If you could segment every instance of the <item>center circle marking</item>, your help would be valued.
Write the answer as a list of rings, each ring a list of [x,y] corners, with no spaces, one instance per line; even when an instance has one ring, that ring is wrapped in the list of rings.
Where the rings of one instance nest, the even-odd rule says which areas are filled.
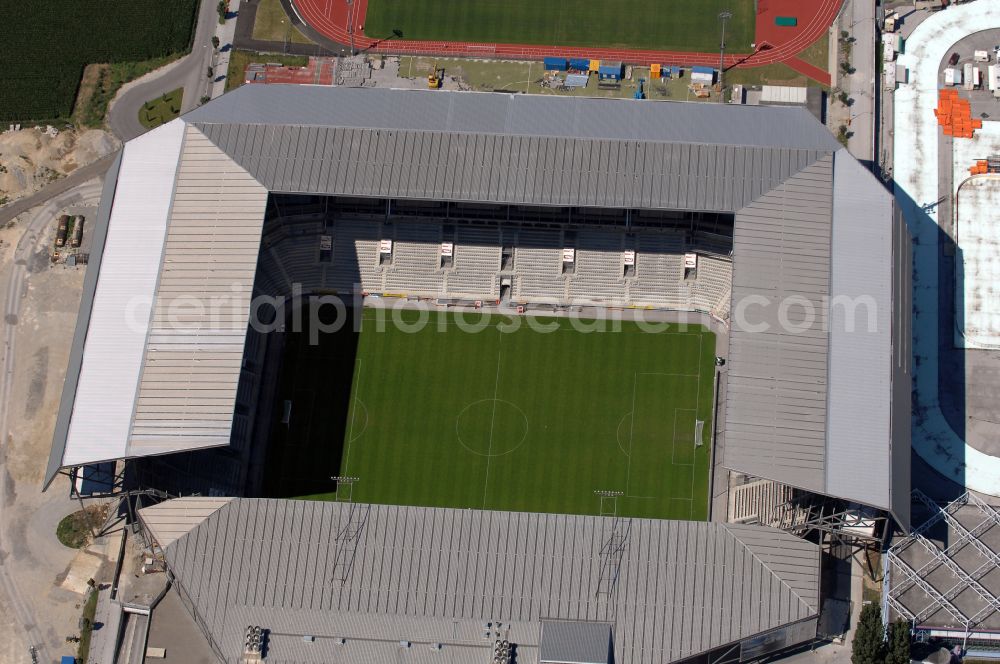
[[[512,402],[496,398],[485,398],[467,404],[457,415],[455,426],[457,440],[465,449],[474,454],[486,457],[497,457],[512,453],[522,445],[526,439],[528,430],[528,417],[521,408]],[[497,423],[512,418],[518,419],[518,426],[512,431],[497,432]],[[485,427],[476,425],[484,423]]]

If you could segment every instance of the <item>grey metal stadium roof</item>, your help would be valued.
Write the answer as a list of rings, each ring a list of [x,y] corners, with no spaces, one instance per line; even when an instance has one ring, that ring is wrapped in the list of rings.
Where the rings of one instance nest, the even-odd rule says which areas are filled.
[[[245,86],[203,106],[175,121],[186,124],[183,143],[179,143],[178,173],[189,159],[201,158],[195,149],[226,163],[234,179],[211,183],[211,171],[205,171],[204,222],[222,226],[216,216],[223,198],[213,198],[210,188],[237,198],[253,190],[259,203],[240,218],[223,220],[230,233],[239,225],[246,237],[233,255],[251,254],[261,191],[542,204],[735,212],[731,355],[725,429],[724,465],[737,471],[893,511],[902,524],[908,521],[909,400],[906,320],[897,313],[909,301],[905,232],[889,194],[804,109],[473,93],[305,86]],[[870,298],[876,311],[874,332],[846,332],[837,328],[846,318],[834,307],[838,295]],[[806,331],[789,332],[779,329],[783,315],[796,324],[800,309],[779,309],[789,297],[814,308],[815,323]],[[231,389],[239,369],[229,356],[216,374],[214,385]],[[199,269],[209,276],[215,266],[205,261],[188,260],[184,283],[199,283]],[[754,332],[740,323],[741,307],[773,325],[770,331]],[[197,431],[202,422],[187,421],[194,434],[184,440],[225,441],[213,420],[212,436]],[[171,372],[196,376],[192,363],[179,356]],[[66,433],[58,427],[53,454],[64,447]],[[171,448],[171,438],[157,438],[157,450]],[[163,264],[176,271],[167,245]],[[128,144],[122,170],[131,172]],[[211,415],[221,418],[218,400]]]
[[[611,661],[612,633],[612,624],[607,622],[596,622],[561,620],[542,620],[540,629],[539,660],[540,664],[607,664]]]
[[[724,104],[693,104],[677,102],[653,102],[636,105],[633,100],[488,93],[443,93],[439,91],[270,85],[241,87],[185,115],[185,121],[200,124],[252,125],[404,130],[460,134],[483,134],[620,141],[659,142],[830,151],[840,148],[839,143],[803,108],[738,107]]]
[[[272,191],[360,196],[494,202],[499,203],[735,211],[819,157],[820,150],[769,147],[519,135],[449,133],[409,130],[195,123],[197,127]]]
[[[909,324],[909,262],[902,238],[907,233],[889,192],[843,149],[810,165],[735,214],[732,307],[724,464],[731,469],[813,491],[887,509],[905,526],[909,521],[909,463],[900,457],[909,457]]]
[[[268,662],[397,662],[400,641],[412,644],[408,659],[441,661],[428,644],[441,643],[456,664],[486,661],[492,641],[484,640],[484,623],[500,623],[527,662],[536,657],[542,620],[612,622],[615,662],[671,662],[787,624],[814,618],[818,614],[819,550],[816,545],[775,529],[712,523],[261,499],[236,499],[222,506],[164,549],[180,593],[224,661],[237,661],[246,625],[255,624],[270,630]],[[318,637],[305,643],[303,635]]]

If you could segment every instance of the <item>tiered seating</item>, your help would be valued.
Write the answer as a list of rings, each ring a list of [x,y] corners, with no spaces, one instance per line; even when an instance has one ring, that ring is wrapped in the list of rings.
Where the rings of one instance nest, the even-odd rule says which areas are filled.
[[[577,249],[574,273],[562,274],[563,235],[562,231],[511,226],[502,229],[453,223],[455,251],[452,267],[440,268],[440,246],[443,222],[398,222],[389,227],[367,219],[337,220],[331,227],[313,219],[297,218],[287,222],[274,221],[265,226],[255,286],[256,293],[283,295],[291,292],[292,283],[301,283],[305,291],[323,287],[347,293],[358,283],[368,292],[483,299],[498,297],[502,245],[514,247],[514,299],[527,301],[592,302],[706,311],[725,319],[729,317],[732,271],[729,238],[698,232],[688,247],[681,232],[638,231],[630,238],[621,230],[577,229],[571,245]],[[383,233],[392,233],[393,257],[391,265],[379,266],[378,243]],[[697,278],[684,280],[683,256],[686,250],[698,253]],[[623,277],[622,251],[627,248],[636,251],[635,276]],[[334,236],[332,260],[320,260],[319,241],[324,233]]]
[[[291,286],[274,257],[274,249],[262,244],[258,260],[258,264],[254,284],[254,292],[259,295],[280,296],[290,292]]]
[[[515,252],[515,271],[514,296],[523,299],[565,299],[565,278],[561,275],[562,257],[559,233],[552,231],[520,230]]]
[[[637,235],[636,258],[636,276],[629,289],[629,299],[634,304],[683,309],[688,308],[688,288],[683,281],[683,238],[679,234],[651,233]]]
[[[454,266],[447,277],[447,290],[449,294],[480,298],[495,298],[498,294],[498,283],[497,274],[499,270],[501,251],[499,243],[499,233],[495,230],[460,226],[456,229]]]
[[[577,234],[576,271],[569,281],[569,293],[571,298],[605,302],[623,303],[626,298],[626,282],[622,274],[622,234],[606,232],[584,230]]]
[[[440,225],[409,223],[400,223],[395,225],[395,239],[393,247],[393,262],[386,272],[386,289],[390,291],[409,293],[439,294],[443,292],[444,274],[440,267]]]
[[[696,232],[693,242],[693,247],[689,250],[701,253],[709,253],[724,257],[731,255],[732,249],[732,238],[718,235],[712,233]]]
[[[319,239],[320,230],[317,228],[305,233],[293,235],[275,244],[272,248],[285,273],[291,282],[301,284],[304,292],[322,285],[322,269],[319,263]]]
[[[722,311],[728,317],[729,302],[731,298],[732,266],[730,261],[705,255],[699,255],[697,279],[692,282],[691,299],[691,307],[700,310],[713,312],[721,317]]]
[[[350,292],[356,283],[361,283],[363,289],[372,292],[382,292],[382,272],[377,268],[379,229],[377,224],[371,222],[338,220],[333,230],[334,240],[332,265],[328,266],[326,273],[326,285],[342,292]]]

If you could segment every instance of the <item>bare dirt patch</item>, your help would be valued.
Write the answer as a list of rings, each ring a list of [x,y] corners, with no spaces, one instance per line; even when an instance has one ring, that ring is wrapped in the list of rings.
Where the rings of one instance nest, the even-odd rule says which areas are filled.
[[[77,169],[114,151],[120,145],[110,132],[99,130],[85,130],[47,131],[43,128],[29,128],[0,134],[0,205],[33,193],[48,183],[65,176]]]

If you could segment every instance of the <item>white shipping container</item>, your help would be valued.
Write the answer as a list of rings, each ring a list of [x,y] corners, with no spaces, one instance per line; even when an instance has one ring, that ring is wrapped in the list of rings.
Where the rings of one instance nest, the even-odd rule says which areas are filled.
[[[903,51],[903,40],[901,35],[883,32],[881,37],[883,45],[890,45],[899,53]]]
[[[903,65],[897,63],[895,67],[895,72],[897,83],[904,84],[908,83],[908,69]]]
[[[892,44],[887,43],[883,45],[883,60],[886,62],[891,62],[895,60],[896,52]]]
[[[982,85],[981,80],[981,70],[977,67],[973,67],[973,85],[975,89],[979,89]]]
[[[964,66],[964,73],[963,77],[964,85],[965,89],[972,90],[974,85],[974,79],[973,70],[976,68],[970,63],[966,63]]]
[[[945,85],[956,85],[961,83],[961,72],[954,68],[945,68],[944,73]]]
[[[989,90],[994,91],[998,90],[1000,87],[1000,70],[1000,66],[996,65],[991,65],[988,67],[987,80]]]
[[[891,90],[895,89],[897,80],[896,75],[896,69],[895,64],[887,61],[884,65],[883,78],[884,89]]]
[[[974,60],[977,62],[989,62],[989,52],[985,50],[976,50],[974,53]]]

